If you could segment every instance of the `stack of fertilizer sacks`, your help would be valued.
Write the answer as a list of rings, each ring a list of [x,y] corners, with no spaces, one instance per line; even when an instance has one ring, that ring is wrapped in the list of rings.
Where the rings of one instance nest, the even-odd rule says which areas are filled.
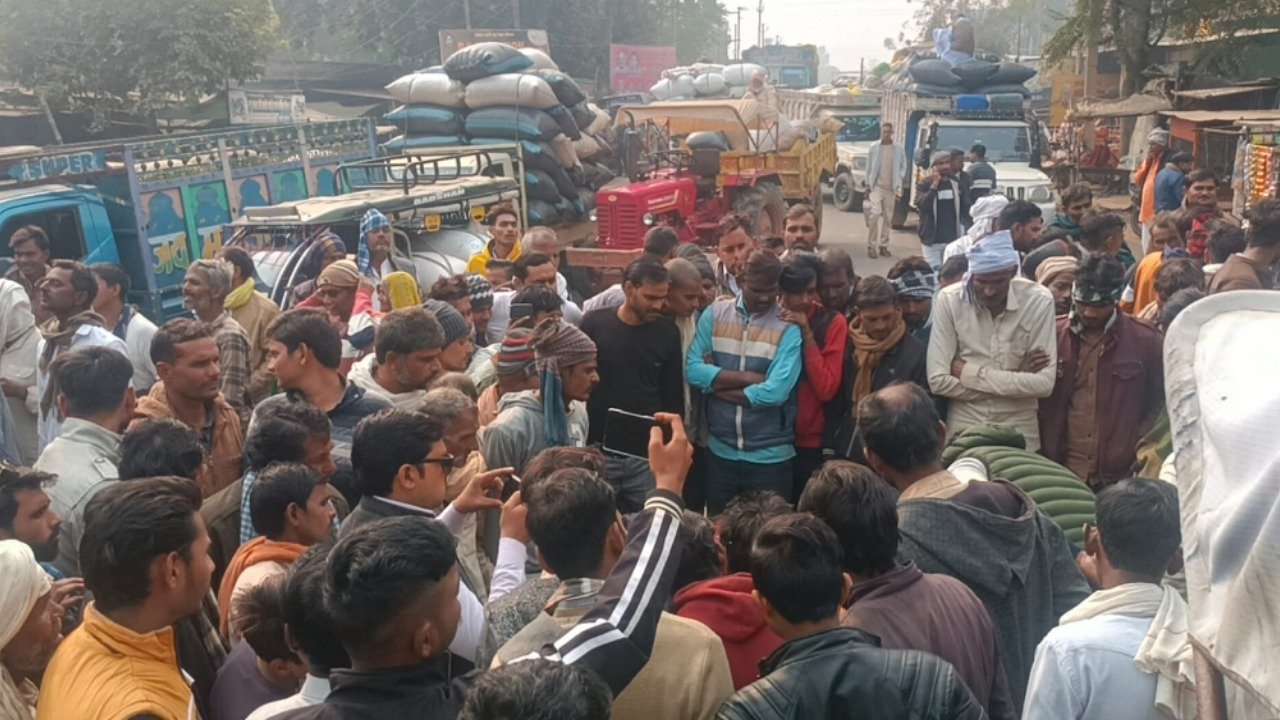
[[[393,98],[404,104],[385,116],[385,120],[396,123],[404,132],[382,146],[390,154],[461,145],[521,145],[530,224],[555,225],[585,217],[595,205],[595,191],[615,177],[604,163],[613,153],[608,137],[610,117],[588,101],[579,86],[542,51],[527,48],[520,51],[504,43],[488,42],[465,47],[451,55],[443,65],[403,76],[386,87]]]
[[[1034,69],[1021,64],[1000,61],[998,57],[982,53],[954,64],[939,58],[934,53],[922,53],[913,56],[899,68],[890,84],[897,87],[903,87],[919,94],[940,95],[975,94],[995,95],[1008,94],[1018,95],[1020,99],[1030,95],[1025,83],[1037,73]]]
[[[658,101],[722,98],[740,98],[744,96],[750,83],[751,76],[756,72],[765,73],[764,67],[750,63],[741,63],[726,66],[706,63],[696,63],[692,65],[673,68],[663,71],[661,80],[650,88],[649,93]]]

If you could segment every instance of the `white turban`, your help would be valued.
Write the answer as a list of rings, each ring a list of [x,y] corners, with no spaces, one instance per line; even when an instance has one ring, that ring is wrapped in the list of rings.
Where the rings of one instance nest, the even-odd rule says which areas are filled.
[[[16,540],[0,541],[0,603],[0,650],[16,636],[40,598],[51,590],[50,578],[36,561],[33,552],[26,544]],[[0,665],[0,717],[20,720],[32,717],[30,688],[26,693],[19,688],[7,669]],[[24,681],[25,686],[31,681]]]
[[[966,234],[961,236],[955,241],[948,244],[944,252],[944,262],[954,255],[968,255],[976,242],[992,233],[995,223],[1001,213],[1009,203],[1009,199],[1003,194],[992,194],[981,198],[973,203],[970,212],[973,223]]]
[[[969,251],[969,268],[963,279],[965,300],[978,305],[977,295],[973,290],[971,281],[973,276],[1016,269],[1019,264],[1019,256],[1013,245],[1011,234],[1006,229],[987,236],[975,244]]]
[[[1159,129],[1155,129],[1148,134],[1147,141],[1150,143],[1155,143],[1167,147],[1169,143],[1170,134],[1167,130]]]

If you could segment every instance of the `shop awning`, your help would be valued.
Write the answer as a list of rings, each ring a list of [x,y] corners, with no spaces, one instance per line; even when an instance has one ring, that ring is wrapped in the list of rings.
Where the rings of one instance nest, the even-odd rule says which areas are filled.
[[[1169,101],[1159,96],[1139,93],[1122,99],[1083,99],[1069,113],[1069,119],[1076,121],[1103,117],[1134,117],[1154,114],[1171,108]]]

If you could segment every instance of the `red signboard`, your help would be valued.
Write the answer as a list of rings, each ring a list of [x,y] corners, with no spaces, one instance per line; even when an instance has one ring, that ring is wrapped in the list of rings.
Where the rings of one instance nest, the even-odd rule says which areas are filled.
[[[645,46],[612,44],[610,48],[610,83],[614,93],[646,91],[661,79],[661,72],[675,66],[677,62],[676,48],[671,46]]]

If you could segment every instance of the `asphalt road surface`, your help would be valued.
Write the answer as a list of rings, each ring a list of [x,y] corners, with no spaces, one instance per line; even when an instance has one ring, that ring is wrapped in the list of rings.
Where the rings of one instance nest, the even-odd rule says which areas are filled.
[[[922,254],[920,243],[914,229],[916,221],[914,213],[908,217],[908,229],[891,231],[889,249],[893,257],[870,259],[867,254],[867,244],[868,230],[864,214],[860,212],[846,212],[839,210],[828,200],[824,207],[820,241],[821,247],[838,247],[850,253],[858,276],[875,275],[884,275],[900,258]]]

